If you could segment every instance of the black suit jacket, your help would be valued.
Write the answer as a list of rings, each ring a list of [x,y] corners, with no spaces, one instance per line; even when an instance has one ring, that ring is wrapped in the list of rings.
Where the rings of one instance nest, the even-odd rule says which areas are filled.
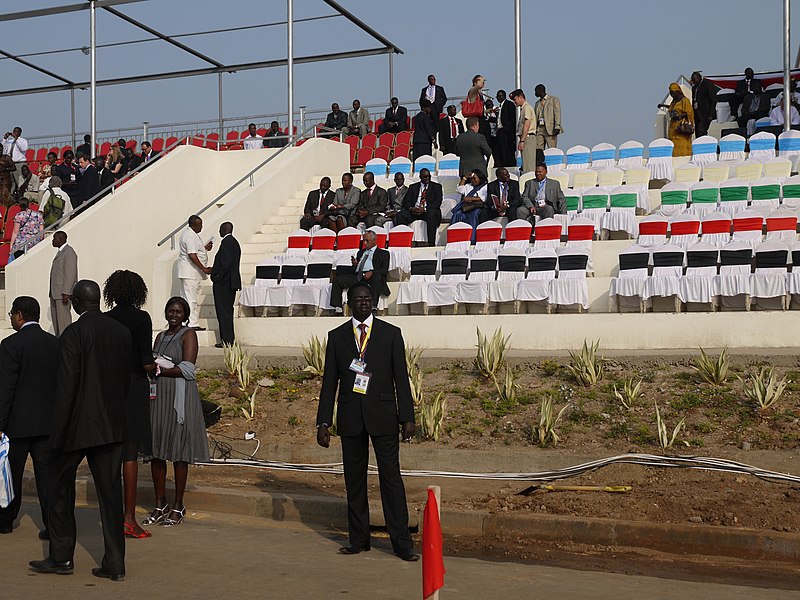
[[[432,181],[428,186],[426,194],[426,206],[430,209],[441,209],[443,194],[442,185]],[[409,210],[415,206],[420,193],[421,186],[421,182],[417,182],[410,186],[404,198],[403,205],[403,209]]]
[[[18,332],[0,341],[0,431],[5,432],[10,439],[50,435],[50,419],[56,387],[56,379],[52,374],[58,360],[58,341],[56,337],[42,330],[38,324],[32,324],[24,327]]]
[[[402,106],[398,106],[396,115],[393,114],[393,110],[391,107],[386,110],[384,120],[384,124],[393,123],[398,123],[401,131],[408,128],[407,109]]]
[[[78,320],[67,327],[59,339],[57,380],[50,441],[53,448],[65,452],[125,441],[127,437],[127,424],[125,404],[129,384],[132,346],[129,329],[96,309],[82,314]]]
[[[304,209],[304,215],[312,216],[315,210],[317,210],[319,203],[320,190],[316,189],[309,192]],[[328,211],[328,206],[333,203],[335,195],[333,191],[329,189],[325,194],[322,204],[320,214],[324,214]]]
[[[75,193],[77,198],[78,185],[82,177],[80,171],[74,162],[70,165],[62,163],[52,168],[52,175],[57,175],[62,181],[62,189],[71,195]],[[74,175],[75,181],[71,180]]]
[[[435,85],[435,95],[433,103],[433,120],[436,120],[442,112],[447,101],[447,97],[443,86]],[[420,102],[424,99],[428,99],[426,94],[428,86],[422,88],[419,100]]]
[[[414,422],[414,410],[405,358],[404,343],[400,329],[375,317],[364,357],[371,380],[366,395],[353,392],[355,373],[349,369],[352,359],[359,357],[351,319],[328,333],[325,367],[317,415],[317,424],[332,424],[334,405],[338,390],[337,433],[344,436],[357,436],[364,430],[371,435],[398,435],[400,422]]]
[[[390,263],[390,255],[388,251],[377,247],[372,259],[373,267],[372,271],[374,275],[379,275],[383,283],[379,292],[381,296],[390,296],[390,291],[388,285],[386,282]],[[364,250],[362,249],[358,251],[356,258],[356,266],[360,262],[362,255],[363,257]]]
[[[221,242],[212,267],[211,279],[214,284],[222,286],[234,292],[241,289],[240,263],[241,253],[240,243],[231,235],[226,235]]]
[[[716,96],[719,89],[715,84],[704,78],[700,83],[692,88],[693,101],[693,105],[696,105],[698,112],[707,117],[715,113],[716,101]]]
[[[753,78],[751,81],[750,90],[751,93],[759,94],[763,92],[763,88],[761,80],[757,78]],[[745,78],[737,82],[735,93],[738,96],[744,96],[747,92],[747,83]]]
[[[77,203],[81,204],[87,201],[96,195],[100,191],[99,176],[95,166],[90,166],[86,168],[78,182],[78,188]]]
[[[451,138],[452,130],[449,117],[445,117],[438,120],[437,122],[438,136],[440,149],[445,154],[454,152],[456,138]],[[464,133],[464,127],[462,121],[456,118],[457,136]]]
[[[516,112],[516,107],[513,101],[505,100],[501,106],[499,116],[499,123],[501,124],[503,129],[513,137],[516,135],[517,117]]]
[[[505,215],[511,220],[516,220],[516,210],[522,205],[522,200],[518,181],[512,179],[508,183],[507,201],[509,205]],[[486,208],[491,209],[495,209],[492,197],[494,195],[500,198],[500,184],[498,180],[490,182],[487,186],[487,198],[485,204]]]
[[[432,120],[426,113],[421,111],[413,117],[414,127],[413,143],[422,144],[433,143],[435,140],[435,133]]]
[[[386,190],[376,185],[371,198],[370,198],[368,189],[363,190],[361,191],[359,201],[355,211],[366,210],[371,216],[382,212],[386,212],[388,205],[388,195]]]
[[[102,190],[113,184],[115,181],[114,174],[108,169],[104,167],[99,174],[99,186],[100,190]]]

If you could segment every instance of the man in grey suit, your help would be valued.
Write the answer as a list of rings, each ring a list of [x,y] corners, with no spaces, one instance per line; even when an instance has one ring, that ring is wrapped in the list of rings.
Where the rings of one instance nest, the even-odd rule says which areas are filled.
[[[380,224],[383,227],[386,221],[393,221],[397,215],[402,209],[405,196],[409,188],[405,184],[404,173],[397,172],[394,176],[395,187],[387,189],[388,201],[386,216]]]
[[[478,118],[474,117],[467,118],[467,131],[457,137],[455,143],[455,152],[460,158],[460,166],[459,173],[462,178],[475,170],[479,170],[483,173],[487,173],[487,168],[488,160],[491,155],[491,150],[486,139],[482,134],[478,133],[480,122]]]
[[[526,182],[522,196],[522,204],[517,211],[517,217],[535,222],[534,216],[538,216],[540,219],[553,218],[555,214],[566,214],[565,197],[558,181],[547,178],[547,168],[544,164],[536,165],[535,178]]]
[[[365,227],[367,228],[377,225],[381,226],[385,220],[384,215],[387,209],[388,200],[386,190],[380,187],[375,183],[374,174],[368,170],[363,177],[363,182],[365,189],[361,191],[358,203],[355,209],[351,214],[349,218],[349,225],[352,227],[357,227],[359,223],[364,223]]]
[[[60,336],[64,329],[72,323],[71,302],[71,295],[73,287],[78,280],[78,261],[76,253],[72,247],[67,244],[67,234],[63,231],[58,231],[53,235],[52,244],[57,250],[53,260],[50,275],[49,292],[51,312],[51,317],[56,337]]]
[[[342,131],[346,134],[353,134],[362,137],[370,132],[369,121],[369,114],[367,110],[361,107],[360,101],[357,99],[352,102],[353,110],[349,113],[347,125]]]

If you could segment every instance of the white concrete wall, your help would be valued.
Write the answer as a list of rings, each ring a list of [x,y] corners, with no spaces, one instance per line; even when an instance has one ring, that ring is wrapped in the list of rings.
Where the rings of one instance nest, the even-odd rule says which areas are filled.
[[[218,152],[191,146],[181,146],[124,185],[113,195],[106,198],[63,227],[79,257],[79,277],[94,280],[101,284],[116,269],[129,269],[140,273],[150,288],[150,297],[145,307],[153,316],[156,324],[165,299],[154,293],[154,263],[170,246],[157,247],[157,242],[199,209],[265,159],[273,150]],[[42,325],[47,328],[51,323],[48,298],[50,265],[55,251],[49,238],[7,267],[5,276],[7,305],[18,295],[29,295],[38,299],[43,306]],[[280,203],[284,191],[303,168],[316,168],[314,160],[324,160],[336,153],[324,147],[335,146],[346,156],[343,162],[349,162],[348,150],[341,144],[320,140],[309,142],[300,147],[283,153],[275,166],[264,169],[255,182],[268,179],[274,182],[275,202]],[[236,214],[237,229],[247,231],[260,227],[262,212],[255,206],[264,198],[258,198],[248,205],[251,215],[241,212]],[[217,237],[218,220],[207,224],[203,235]],[[246,182],[241,187],[246,196],[251,190]],[[237,192],[231,198],[229,204],[235,204]],[[211,208],[210,215],[221,211]],[[277,170],[275,179],[269,174]]]
[[[234,235],[243,245],[257,232],[265,232],[264,224],[271,215],[277,214],[278,208],[285,205],[286,199],[306,185],[308,177],[313,174],[328,173],[334,182],[333,187],[338,187],[337,181],[341,174],[349,170],[349,147],[343,144],[322,139],[312,139],[297,148],[283,153],[254,176],[253,188],[246,183],[229,196],[223,205],[211,209],[203,214],[204,226],[203,237],[207,239],[213,234],[219,243],[218,229],[221,223],[228,221],[234,223]],[[177,250],[172,250],[168,243],[161,247],[152,267],[152,301],[157,310],[152,313],[156,324],[161,308],[171,296],[179,295],[180,283],[176,276]],[[213,261],[214,250],[209,255],[209,260]]]
[[[791,348],[797,346],[797,325],[800,318],[796,312],[728,312],[724,313],[700,313],[592,314],[456,316],[405,316],[384,318],[402,329],[406,344],[439,349],[470,349],[477,344],[476,328],[480,327],[483,333],[492,333],[501,326],[505,334],[512,334],[511,344],[514,349],[537,351],[579,349],[585,339],[599,340],[602,349],[625,350],[708,348]],[[343,322],[343,318],[288,317],[236,319],[237,340],[246,345],[298,348],[313,335],[320,337]]]

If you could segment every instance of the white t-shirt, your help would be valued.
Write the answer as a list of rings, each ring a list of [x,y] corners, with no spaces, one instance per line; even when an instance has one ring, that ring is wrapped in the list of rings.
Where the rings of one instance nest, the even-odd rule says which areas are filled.
[[[263,148],[263,136],[257,135],[254,137],[249,136],[243,139],[243,145],[244,149],[248,150],[257,149]]]
[[[199,270],[195,263],[189,258],[189,254],[196,254],[202,265],[208,265],[207,252],[205,248],[205,244],[198,234],[188,226],[181,235],[179,243],[178,278],[183,279],[206,279],[207,275],[203,272]]]

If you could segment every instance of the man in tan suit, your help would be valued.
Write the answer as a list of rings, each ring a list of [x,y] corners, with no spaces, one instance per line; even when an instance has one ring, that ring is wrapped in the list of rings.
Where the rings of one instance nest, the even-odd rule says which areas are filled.
[[[537,125],[536,132],[536,149],[542,151],[546,148],[553,148],[557,147],[557,136],[564,131],[561,124],[561,110],[560,101],[557,97],[547,94],[544,84],[538,84],[535,89],[535,96],[540,99],[535,103],[534,110]]]
[[[78,279],[78,261],[76,253],[72,247],[67,244],[67,234],[63,231],[56,231],[52,240],[52,246],[58,249],[53,260],[50,276],[50,295],[51,317],[56,337],[60,335],[64,329],[72,323],[71,308],[71,296],[72,290]]]

